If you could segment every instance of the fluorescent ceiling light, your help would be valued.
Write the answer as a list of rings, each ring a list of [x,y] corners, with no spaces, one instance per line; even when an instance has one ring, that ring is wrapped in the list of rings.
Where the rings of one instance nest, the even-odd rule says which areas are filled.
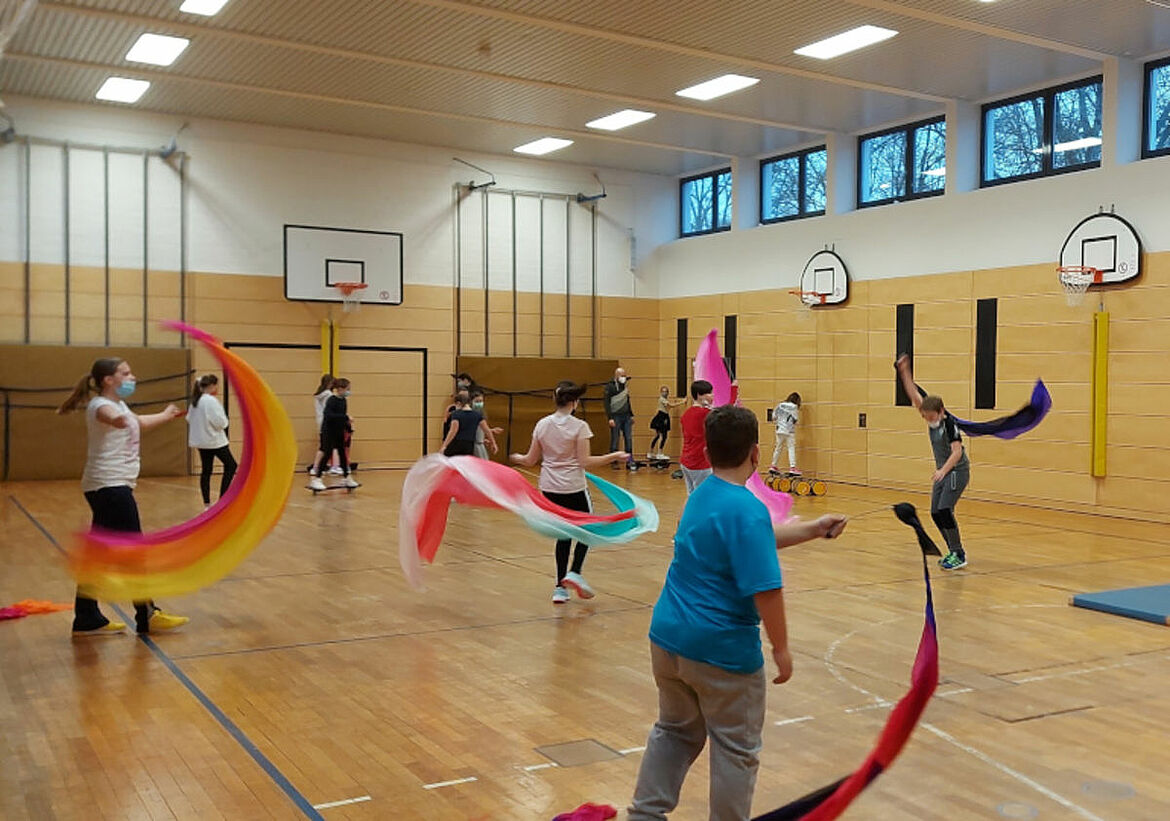
[[[712,99],[749,87],[758,83],[760,79],[736,74],[727,74],[700,84],[677,91],[675,95],[704,101]]]
[[[211,16],[216,14],[225,6],[228,0],[186,0],[178,9],[182,12],[207,16]]]
[[[545,137],[517,147],[512,150],[517,153],[533,155],[544,155],[561,149],[573,144],[573,140],[549,137]]]
[[[945,176],[946,172],[946,167],[944,166],[939,168],[929,170],[922,172],[923,176],[927,176],[938,177]]]
[[[645,121],[654,118],[656,113],[630,109],[626,109],[610,115],[588,122],[586,127],[610,131],[616,131]]]
[[[125,56],[127,61],[164,66],[170,66],[187,47],[190,41],[186,38],[144,33],[138,39]]]
[[[899,32],[886,28],[869,25],[864,25],[795,50],[795,54],[820,59],[830,59],[894,37]]]
[[[97,99],[117,102],[130,103],[136,103],[151,85],[148,81],[117,77],[108,77],[95,95]]]

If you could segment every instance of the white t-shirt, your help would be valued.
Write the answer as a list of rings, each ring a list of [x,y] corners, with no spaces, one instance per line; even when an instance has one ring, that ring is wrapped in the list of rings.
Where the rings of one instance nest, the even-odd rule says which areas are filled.
[[[187,418],[189,429],[188,443],[190,447],[205,449],[218,449],[228,445],[229,441],[226,431],[228,420],[222,406],[216,397],[208,394],[202,394],[196,405],[188,409]]]
[[[314,396],[315,406],[315,411],[317,431],[320,432],[323,424],[324,410],[326,402],[332,394],[331,390],[327,389]]]
[[[553,413],[539,420],[534,428],[533,439],[541,444],[542,462],[538,486],[540,490],[557,493],[573,493],[588,489],[584,469],[578,459],[578,440],[592,438],[593,434],[587,422],[568,413]]]
[[[794,428],[799,419],[799,408],[793,403],[785,401],[778,404],[774,410],[773,415],[777,435],[788,435],[794,433]]]
[[[140,469],[140,430],[137,417],[132,413],[124,401],[114,401],[98,395],[89,401],[86,410],[86,419],[88,443],[87,458],[82,479],[82,491],[87,492],[109,487],[127,486],[135,488]],[[109,406],[114,409],[116,417],[128,413],[131,423],[126,428],[118,428],[97,420],[97,410],[103,406]]]

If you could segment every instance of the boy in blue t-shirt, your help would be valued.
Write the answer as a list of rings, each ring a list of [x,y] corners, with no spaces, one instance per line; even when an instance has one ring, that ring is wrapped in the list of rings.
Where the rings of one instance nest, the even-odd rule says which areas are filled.
[[[772,683],[785,683],[793,673],[788,644],[778,548],[820,537],[835,538],[845,526],[845,516],[825,515],[814,521],[773,526],[766,508],[744,485],[759,465],[758,420],[749,409],[726,405],[712,410],[705,421],[706,451],[714,473],[689,496],[674,541],[674,557],[653,613],[650,630],[652,667],[659,694],[659,718],[650,732],[628,818],[632,821],[663,819],[676,807],[686,772],[711,738],[709,816],[712,821],[739,821],[750,817],[765,710],[766,675],[758,626],[762,619],[779,672]]]

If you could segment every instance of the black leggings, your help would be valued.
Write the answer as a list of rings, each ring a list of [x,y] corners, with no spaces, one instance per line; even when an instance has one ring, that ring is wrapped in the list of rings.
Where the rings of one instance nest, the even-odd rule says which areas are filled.
[[[650,446],[650,450],[653,451],[657,448],[664,448],[668,437],[668,431],[657,431]]]
[[[563,539],[556,542],[556,584],[560,586],[567,571],[580,573],[589,546],[578,542],[573,553],[573,559],[571,569],[569,565],[569,558],[571,539]],[[572,493],[558,493],[546,491],[542,491],[543,495],[552,502],[568,509],[583,512],[592,512],[591,504],[587,491],[583,490]]]
[[[137,505],[131,487],[123,485],[85,492],[85,498],[92,511],[92,527],[110,531],[142,533]],[[100,612],[97,600],[83,594],[79,586],[75,599],[74,630],[88,630],[102,627],[110,621]],[[134,602],[136,627],[139,633],[147,633],[149,629],[149,619],[155,608],[152,601]]]
[[[333,451],[337,451],[339,464],[345,476],[349,476],[349,468],[347,451],[345,441],[345,430],[333,431],[323,430],[321,437],[321,455],[313,469],[314,474],[320,476]]]
[[[229,446],[224,446],[217,449],[198,448],[201,462],[200,487],[204,504],[210,504],[210,491],[212,471],[215,458],[219,459],[223,465],[223,472],[220,484],[219,495],[221,499],[230,485],[237,469],[237,464],[230,451]]]

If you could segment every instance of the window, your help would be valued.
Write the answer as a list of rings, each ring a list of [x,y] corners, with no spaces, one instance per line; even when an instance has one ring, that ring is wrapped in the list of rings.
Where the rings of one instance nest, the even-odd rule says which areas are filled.
[[[983,111],[982,184],[988,185],[1095,167],[1100,164],[1102,141],[1102,80],[1098,78],[985,105]]]
[[[732,181],[730,169],[725,169],[683,179],[680,183],[680,234],[685,237],[730,229],[732,212]]]
[[[761,222],[769,223],[802,217],[823,215],[826,207],[826,195],[825,176],[827,164],[827,153],[824,146],[760,161],[761,187]]]
[[[864,136],[859,139],[859,176],[858,207],[883,204],[895,201],[942,194],[945,188],[946,176],[946,122],[942,117]]]
[[[1143,158],[1170,154],[1170,58],[1146,64],[1145,96],[1145,134],[1143,142]]]

